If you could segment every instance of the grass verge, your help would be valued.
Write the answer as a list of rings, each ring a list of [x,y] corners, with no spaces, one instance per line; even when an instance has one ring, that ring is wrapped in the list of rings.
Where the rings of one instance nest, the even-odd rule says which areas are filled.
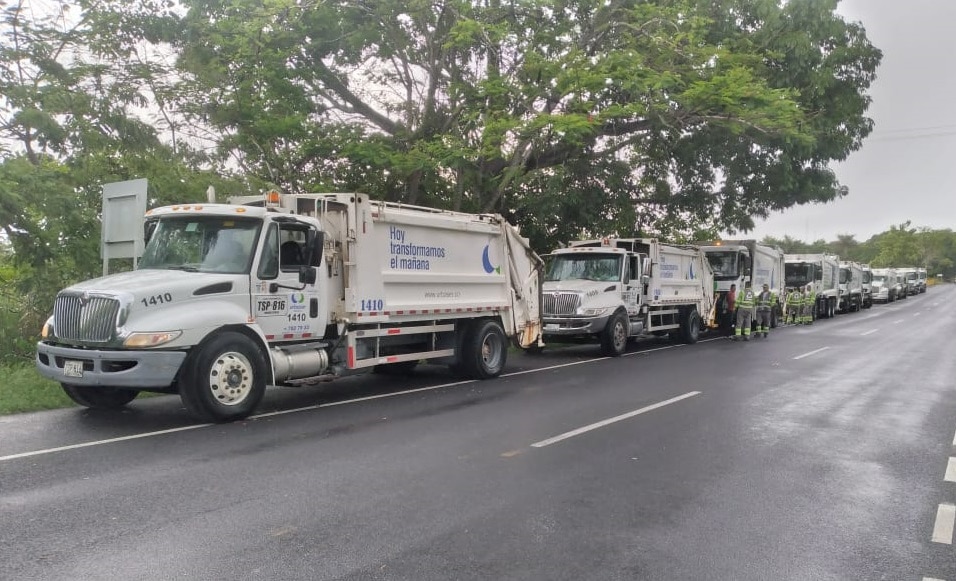
[[[38,374],[32,364],[5,364],[0,366],[0,400],[0,415],[69,407],[74,405],[57,383],[42,377]]]

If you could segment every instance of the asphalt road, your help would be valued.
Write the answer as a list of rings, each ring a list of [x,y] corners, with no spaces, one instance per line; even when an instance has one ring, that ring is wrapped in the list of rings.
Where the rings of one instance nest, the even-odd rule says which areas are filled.
[[[600,358],[591,345],[546,351],[540,356],[512,356],[505,377],[485,382],[454,382],[442,368],[424,367],[411,378],[359,377],[310,388],[272,390],[255,419],[227,425],[194,425],[174,396],[138,400],[120,415],[73,409],[0,418],[0,579],[322,579],[717,580],[956,579],[952,542],[956,500],[956,441],[956,356],[956,287],[945,287],[902,301],[806,326],[777,329],[769,339],[738,343],[715,337],[690,347],[643,341],[621,359]]]

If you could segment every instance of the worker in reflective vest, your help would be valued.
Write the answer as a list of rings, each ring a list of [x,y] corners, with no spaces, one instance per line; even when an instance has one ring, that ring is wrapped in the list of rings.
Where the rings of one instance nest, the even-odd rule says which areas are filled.
[[[789,323],[795,324],[800,321],[800,318],[802,309],[803,295],[802,288],[793,287],[788,293],[786,301],[786,322]]]
[[[804,296],[804,302],[803,317],[802,324],[811,325],[814,319],[814,310],[816,307],[816,296],[812,284],[808,284]]]
[[[756,336],[767,338],[769,333],[772,317],[772,310],[776,304],[777,300],[775,294],[770,290],[769,285],[765,283],[756,298]]]
[[[735,326],[735,333],[732,339],[736,341],[742,336],[744,341],[749,341],[753,323],[755,300],[755,296],[750,282],[748,280],[743,291],[737,299],[737,312]]]

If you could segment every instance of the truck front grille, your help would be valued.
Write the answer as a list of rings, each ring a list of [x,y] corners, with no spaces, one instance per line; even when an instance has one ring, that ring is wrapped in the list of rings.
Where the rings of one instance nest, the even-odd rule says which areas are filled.
[[[547,315],[570,315],[575,314],[581,303],[581,298],[580,294],[573,292],[543,292],[543,313]]]
[[[113,334],[117,324],[117,317],[120,306],[119,301],[114,298],[95,296],[62,294],[57,297],[54,308],[54,332],[57,338],[73,341],[101,343],[109,341]]]

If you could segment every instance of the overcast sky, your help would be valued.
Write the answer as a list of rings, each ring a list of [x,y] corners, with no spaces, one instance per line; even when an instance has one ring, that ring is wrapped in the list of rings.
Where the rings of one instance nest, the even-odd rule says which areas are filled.
[[[801,240],[834,240],[838,234],[853,234],[859,242],[907,220],[915,227],[956,228],[956,62],[956,36],[951,33],[956,17],[956,0],[842,0],[838,11],[850,20],[862,22],[872,43],[883,51],[883,59],[870,92],[873,102],[868,113],[875,122],[875,128],[861,149],[851,154],[847,161],[833,166],[842,184],[849,188],[849,195],[831,203],[795,207],[759,222],[749,236],[757,238],[788,235]]]

